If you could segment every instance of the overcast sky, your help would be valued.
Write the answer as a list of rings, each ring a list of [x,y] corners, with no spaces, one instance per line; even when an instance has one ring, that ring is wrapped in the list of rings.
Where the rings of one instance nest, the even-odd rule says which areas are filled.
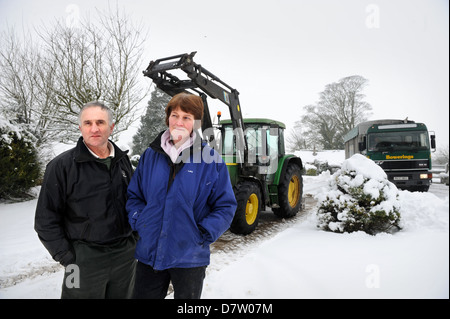
[[[102,10],[110,4],[116,4],[138,21],[142,21],[149,31],[143,70],[150,60],[182,53],[198,52],[194,60],[240,92],[240,100],[244,116],[273,118],[285,122],[289,129],[303,114],[303,107],[317,102],[326,85],[347,76],[360,75],[370,80],[364,92],[373,109],[370,119],[391,118],[408,119],[426,123],[429,129],[436,131],[438,147],[449,147],[449,0],[313,0],[189,0],[128,0],[124,1],[86,0],[57,1],[43,0],[0,0],[0,29],[4,30],[7,24],[16,28],[31,27],[50,22],[56,18],[70,21],[74,16],[89,13],[95,18],[95,8]],[[227,114],[226,108],[221,106],[222,114]],[[143,81],[151,80],[143,77]]]

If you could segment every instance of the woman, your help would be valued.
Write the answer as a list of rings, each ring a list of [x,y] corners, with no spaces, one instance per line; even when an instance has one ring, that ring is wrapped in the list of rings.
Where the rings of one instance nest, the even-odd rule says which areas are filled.
[[[174,290],[174,298],[187,299],[200,299],[206,267],[210,260],[209,245],[218,239],[221,234],[229,228],[237,205],[225,163],[215,151],[201,141],[195,130],[199,128],[203,115],[203,103],[201,97],[186,93],[181,93],[174,96],[169,102],[165,110],[167,130],[160,133],[141,157],[128,189],[127,211],[130,224],[133,230],[138,232],[140,238],[137,244],[135,256],[138,260],[134,294],[134,298],[165,298],[171,280]]]

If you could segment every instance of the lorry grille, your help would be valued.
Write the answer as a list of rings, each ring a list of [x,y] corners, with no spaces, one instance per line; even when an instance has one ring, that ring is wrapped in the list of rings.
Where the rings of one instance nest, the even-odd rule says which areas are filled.
[[[428,161],[428,160],[397,160],[393,161],[377,161],[375,162],[385,170],[408,170],[427,169],[429,168]]]

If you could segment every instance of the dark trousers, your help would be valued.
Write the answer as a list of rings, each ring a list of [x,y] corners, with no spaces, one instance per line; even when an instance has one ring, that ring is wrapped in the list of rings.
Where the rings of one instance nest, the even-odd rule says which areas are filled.
[[[136,268],[136,273],[133,298],[140,299],[164,299],[167,294],[170,281],[171,281],[173,286],[175,299],[200,299],[202,291],[205,274],[206,266],[190,268],[175,268],[159,271],[155,270],[150,266],[142,263],[138,261]]]
[[[122,299],[131,298],[133,290],[136,261],[134,256],[136,240],[132,237],[122,239],[112,245],[100,245],[77,241],[73,243],[76,259],[74,263],[66,267],[62,289],[61,299]]]

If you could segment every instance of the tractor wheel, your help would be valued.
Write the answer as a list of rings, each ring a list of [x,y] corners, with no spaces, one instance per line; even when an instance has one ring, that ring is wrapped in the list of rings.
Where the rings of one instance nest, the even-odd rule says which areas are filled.
[[[235,194],[237,202],[237,207],[235,215],[230,227],[230,231],[234,233],[246,235],[254,231],[258,223],[262,204],[261,201],[261,194],[258,185],[252,182],[244,181],[244,182],[237,184],[235,188]]]
[[[280,178],[280,183],[278,188],[279,208],[273,208],[273,212],[279,217],[283,218],[287,218],[295,216],[301,207],[303,186],[302,180],[301,169],[297,164],[292,163],[288,165],[286,170],[285,175]]]

